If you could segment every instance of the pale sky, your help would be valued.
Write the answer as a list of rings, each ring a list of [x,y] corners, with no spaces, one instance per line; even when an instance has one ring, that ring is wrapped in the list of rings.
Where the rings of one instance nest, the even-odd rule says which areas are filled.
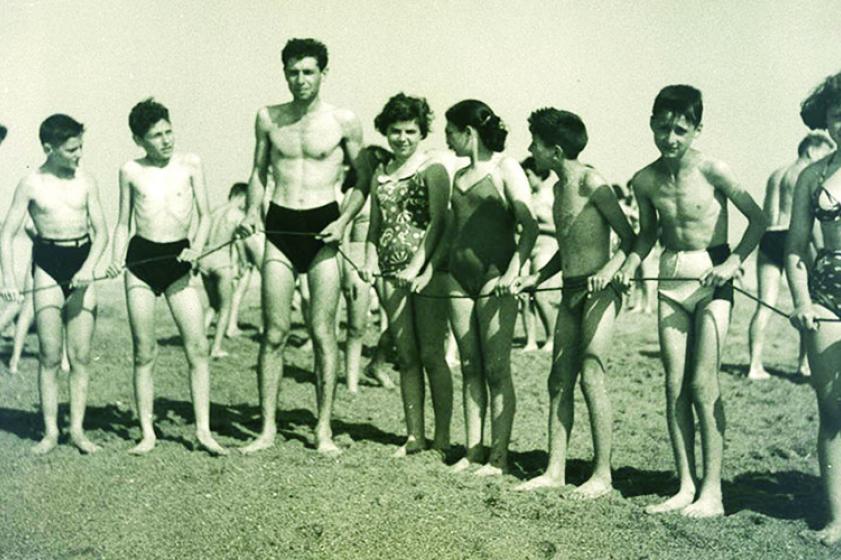
[[[140,155],[127,127],[127,113],[136,102],[152,94],[170,108],[179,150],[198,153],[204,161],[212,205],[220,204],[232,182],[246,179],[251,167],[254,116],[259,106],[289,100],[279,53],[289,37],[316,37],[330,50],[330,70],[321,90],[325,101],[354,110],[364,124],[365,142],[385,143],[371,123],[386,100],[397,92],[426,96],[437,115],[427,147],[444,148],[443,114],[452,103],[471,96],[489,103],[511,129],[507,154],[524,158],[529,140],[526,119],[533,109],[548,105],[577,112],[587,124],[590,142],[580,159],[596,166],[608,179],[624,183],[634,171],[657,157],[647,125],[651,104],[659,88],[670,83],[689,83],[701,89],[705,99],[704,130],[696,146],[726,161],[759,200],[769,172],[794,159],[796,144],[806,131],[798,117],[799,103],[823,77],[841,70],[839,2],[717,1],[414,1],[364,0],[342,1],[99,0],[1,0],[0,120],[10,131],[0,151],[0,212],[8,208],[17,179],[44,159],[37,137],[38,124],[52,112],[65,112],[86,124],[84,166],[98,178],[109,226],[116,222],[118,168],[126,160]]]

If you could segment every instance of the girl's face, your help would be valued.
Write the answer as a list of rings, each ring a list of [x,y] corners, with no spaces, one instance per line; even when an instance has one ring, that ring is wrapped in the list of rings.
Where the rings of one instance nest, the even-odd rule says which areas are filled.
[[[421,132],[417,120],[412,120],[395,122],[390,124],[386,131],[387,141],[392,151],[397,159],[405,160],[412,156],[416,151],[421,140]]]
[[[841,142],[841,99],[837,99],[828,106],[826,115],[827,131],[830,136],[837,146],[841,145],[839,142]]]
[[[458,156],[462,157],[470,155],[470,135],[468,127],[461,131],[456,125],[449,121],[448,121],[445,128],[445,133],[447,146]]]

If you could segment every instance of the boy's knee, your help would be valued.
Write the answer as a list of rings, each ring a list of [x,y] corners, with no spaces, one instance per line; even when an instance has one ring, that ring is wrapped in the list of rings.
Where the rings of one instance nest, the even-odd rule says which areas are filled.
[[[274,351],[281,350],[284,346],[288,337],[289,331],[288,326],[278,325],[267,325],[264,336],[264,342],[269,349]]]
[[[346,334],[348,338],[356,339],[363,338],[365,333],[365,324],[358,324],[354,321],[349,321],[347,325]]]
[[[690,390],[694,401],[700,405],[711,406],[715,403],[719,396],[719,390],[715,383],[713,383],[707,380],[694,380],[690,385]]]
[[[510,378],[510,370],[505,364],[489,364],[487,367],[485,372],[488,386],[492,389],[502,387]]]
[[[432,351],[423,347],[420,353],[420,362],[426,370],[437,370],[443,368],[448,367],[446,360],[446,353],[443,348],[438,351]]]
[[[139,343],[135,342],[134,353],[134,365],[138,367],[148,366],[154,362],[156,355],[156,347],[154,343]]]
[[[39,361],[42,367],[49,369],[60,367],[61,359],[61,352],[59,348],[48,348],[46,349],[42,347],[39,353]]]
[[[88,366],[91,360],[90,355],[91,357],[90,346],[84,347],[68,347],[68,358],[72,366],[75,365]]]
[[[195,364],[197,361],[208,358],[209,352],[209,346],[205,337],[200,337],[194,340],[189,340],[184,342],[185,351],[187,358],[191,365]]]
[[[602,363],[598,358],[589,356],[584,358],[581,371],[581,379],[582,389],[586,391],[599,389],[603,387],[604,383],[604,371]]]
[[[326,341],[335,338],[335,323],[334,319],[326,320],[319,319],[312,322],[311,330],[315,342]]]

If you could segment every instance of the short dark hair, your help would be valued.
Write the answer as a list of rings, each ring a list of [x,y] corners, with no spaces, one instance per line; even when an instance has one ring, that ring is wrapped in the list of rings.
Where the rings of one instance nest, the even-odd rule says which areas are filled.
[[[247,196],[248,188],[248,183],[242,182],[235,182],[229,190],[228,201],[237,196]]]
[[[805,157],[808,153],[809,149],[824,145],[834,148],[834,144],[831,139],[824,134],[816,132],[813,132],[808,134],[802,139],[798,145],[797,151],[799,157]]]
[[[292,60],[299,59],[306,57],[312,57],[316,59],[320,70],[324,70],[327,66],[328,62],[328,52],[326,46],[321,42],[315,39],[309,38],[295,38],[288,40],[282,51],[281,56],[284,67]]]
[[[361,187],[366,193],[368,192],[370,177],[378,166],[385,165],[392,159],[392,155],[390,151],[378,145],[372,145],[364,146],[359,152],[356,159],[356,166],[348,164],[341,188],[342,192],[345,192],[358,184],[360,180],[364,182]]]
[[[503,122],[486,103],[473,99],[468,99],[459,102],[448,109],[445,114],[446,119],[459,129],[463,130],[470,126],[476,129],[480,139],[486,148],[494,152],[500,152],[504,149],[508,131]]]
[[[8,130],[4,125],[0,124],[0,142],[4,141],[7,135]]]
[[[841,72],[828,77],[810,93],[810,94],[801,104],[800,116],[805,125],[813,130],[827,128],[826,115],[828,109],[834,105],[841,104]]]
[[[654,101],[652,109],[652,117],[662,112],[670,112],[684,116],[696,127],[700,125],[702,120],[703,110],[702,94],[698,89],[692,86],[679,84],[681,85],[670,85],[661,89]]]
[[[70,138],[81,136],[84,131],[84,126],[73,118],[65,114],[58,113],[50,116],[42,122],[39,128],[39,138],[42,144],[49,144],[54,147],[60,146]]]
[[[533,172],[536,176],[545,181],[550,175],[550,170],[537,170],[536,162],[533,156],[527,156],[520,164],[524,171],[529,170]]]
[[[578,115],[570,112],[548,107],[533,111],[528,119],[529,131],[547,145],[556,145],[561,147],[567,159],[576,159],[580,153],[587,145],[588,137],[585,125]]]
[[[159,121],[164,120],[171,123],[170,119],[169,110],[163,105],[154,100],[154,98],[150,97],[138,103],[132,108],[129,117],[129,126],[134,136],[142,138],[148,131],[153,126]]]
[[[396,122],[415,120],[418,125],[422,138],[426,138],[430,130],[430,125],[433,118],[433,114],[425,98],[409,96],[403,93],[398,93],[390,98],[374,120],[374,126],[381,134],[386,135],[389,126]]]

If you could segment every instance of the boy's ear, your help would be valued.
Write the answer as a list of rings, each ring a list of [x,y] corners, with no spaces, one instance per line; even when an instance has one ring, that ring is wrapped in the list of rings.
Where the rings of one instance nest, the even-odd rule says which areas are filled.
[[[703,127],[703,123],[699,123],[695,128],[696,128],[696,136],[700,134],[701,134]]]
[[[46,155],[50,155],[53,151],[54,150],[53,146],[49,143],[43,143],[42,146],[43,150]]]
[[[563,150],[559,145],[554,145],[552,149],[552,154],[553,160],[559,163],[565,159],[565,155]]]
[[[136,145],[140,146],[141,144],[142,138],[134,134],[133,133],[132,138]]]

